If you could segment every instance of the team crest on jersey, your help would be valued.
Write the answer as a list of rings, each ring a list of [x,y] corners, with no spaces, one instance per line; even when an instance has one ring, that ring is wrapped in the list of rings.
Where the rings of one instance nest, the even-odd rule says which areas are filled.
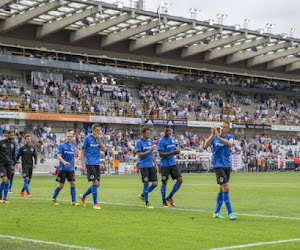
[[[12,143],[11,146],[12,150],[14,147],[14,145]]]
[[[168,178],[166,176],[162,176],[162,180],[166,180]]]
[[[71,151],[74,151],[74,148],[71,148]]]
[[[172,140],[172,143],[175,143],[175,140]]]
[[[35,151],[34,150],[34,148],[31,148],[31,152]]]
[[[148,142],[148,145],[151,145],[151,142]]]

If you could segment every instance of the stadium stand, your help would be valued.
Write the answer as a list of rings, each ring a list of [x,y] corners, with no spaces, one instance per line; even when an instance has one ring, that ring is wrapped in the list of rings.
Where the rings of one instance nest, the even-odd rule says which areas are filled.
[[[135,142],[138,138],[140,127],[146,124],[151,127],[156,143],[162,135],[163,124],[172,124],[177,143],[183,152],[178,158],[184,172],[206,172],[210,167],[211,153],[203,149],[203,144],[209,133],[209,127],[223,121],[229,121],[236,140],[233,152],[241,156],[245,169],[253,170],[252,161],[256,166],[259,158],[267,167],[269,158],[273,160],[274,167],[278,155],[284,155],[287,161],[291,161],[299,153],[300,85],[298,79],[298,54],[294,50],[299,44],[299,40],[293,40],[294,48],[289,48],[290,44],[281,37],[262,34],[252,31],[236,30],[231,27],[221,27],[203,22],[168,17],[162,33],[155,17],[139,9],[133,17],[130,9],[123,9],[124,15],[122,21],[118,15],[119,11],[116,6],[103,3],[102,7],[107,11],[112,11],[110,17],[118,18],[123,27],[110,23],[100,32],[93,33],[89,26],[78,20],[63,27],[57,27],[54,12],[47,12],[49,20],[42,14],[15,26],[5,21],[13,14],[1,11],[8,34],[0,45],[0,112],[3,119],[0,132],[2,136],[9,127],[17,129],[17,134],[31,133],[43,162],[48,162],[56,158],[58,144],[64,139],[65,132],[71,129],[75,135],[78,153],[81,148],[82,138],[88,133],[92,122],[100,122],[103,126],[103,137],[108,147],[106,153],[101,156],[103,160],[110,161],[117,159],[122,163],[130,163],[132,167],[136,159]],[[64,13],[69,8],[70,13],[82,8],[95,9],[95,2],[75,3],[70,2],[60,11]],[[151,21],[151,28],[140,32],[130,28],[134,24],[144,27],[141,23]],[[13,31],[20,26],[28,31],[25,39]],[[91,22],[100,27],[99,17],[92,15]],[[41,39],[47,36],[53,39],[54,43]],[[69,39],[59,40],[63,33]],[[255,170],[271,170],[256,167]],[[99,36],[102,56],[99,51]],[[282,60],[277,59],[276,55],[281,55]],[[89,38],[88,45],[83,42]],[[18,16],[18,11],[14,10],[14,14]],[[131,17],[130,22],[124,17]],[[19,135],[16,139],[21,144]],[[39,7],[38,13],[43,12]],[[128,31],[129,36],[124,35]]]

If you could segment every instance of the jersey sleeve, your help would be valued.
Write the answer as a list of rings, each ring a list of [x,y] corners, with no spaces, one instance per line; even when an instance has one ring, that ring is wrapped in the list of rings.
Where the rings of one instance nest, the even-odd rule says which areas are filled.
[[[210,145],[211,149],[213,149],[215,140],[215,138],[214,136],[211,142],[211,147]]]
[[[163,142],[160,138],[158,145],[158,151],[164,151],[164,147]]]
[[[88,146],[88,139],[86,136],[83,141],[83,143],[82,148],[86,149]]]
[[[233,141],[234,140],[234,136],[232,135],[228,135],[228,138],[226,139],[231,140]]]
[[[63,146],[62,145],[63,144],[59,145],[58,150],[58,154],[63,154]]]
[[[142,150],[142,146],[140,141],[137,141],[136,144],[136,148],[137,152],[141,152]]]

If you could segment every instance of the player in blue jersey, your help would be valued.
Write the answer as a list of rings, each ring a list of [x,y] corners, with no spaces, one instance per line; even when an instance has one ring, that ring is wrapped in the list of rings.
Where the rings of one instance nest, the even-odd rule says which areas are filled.
[[[178,191],[183,181],[182,178],[181,172],[179,168],[176,163],[174,156],[180,154],[180,150],[176,148],[175,138],[171,136],[171,126],[166,124],[164,131],[164,136],[159,140],[158,147],[159,154],[161,158],[160,163],[162,179],[161,193],[163,202],[163,207],[169,207],[166,201],[168,201],[175,208],[175,204],[172,198],[174,194]],[[176,182],[174,185],[172,190],[166,199],[166,193],[167,189],[166,188],[169,175],[170,175],[174,181],[176,178]]]
[[[74,156],[75,152],[75,148],[72,144],[72,143],[74,139],[73,133],[67,131],[66,135],[65,142],[59,145],[58,150],[58,155],[57,155],[60,162],[58,168],[58,174],[56,180],[59,183],[57,188],[55,190],[53,196],[51,200],[53,201],[54,205],[58,205],[58,203],[56,199],[59,193],[64,186],[65,180],[66,178],[70,184],[71,199],[72,199],[71,205],[76,206],[80,205],[76,200],[75,177],[75,172],[74,168],[75,164],[75,160]]]
[[[148,200],[148,196],[150,192],[154,190],[158,186],[157,179],[157,174],[159,170],[158,164],[156,163],[155,156],[153,152],[156,148],[153,142],[150,138],[150,129],[147,127],[143,127],[141,132],[143,136],[136,143],[136,148],[138,156],[138,166],[140,170],[142,177],[142,181],[144,184],[143,193],[138,196],[142,201],[143,205],[147,208],[154,208],[150,204]],[[149,188],[149,182],[152,182],[152,184]]]
[[[224,217],[220,214],[220,210],[224,200],[226,205],[229,217],[232,220],[236,219],[236,217],[232,211],[231,205],[229,197],[229,183],[231,164],[231,148],[235,137],[226,133],[229,131],[229,122],[223,122],[220,129],[220,135],[216,127],[211,127],[211,134],[207,141],[205,142],[204,147],[205,148],[211,147],[213,155],[213,167],[217,178],[217,182],[220,186],[219,192],[217,197],[217,201],[216,208],[214,214],[214,218],[224,219]]]
[[[87,178],[89,182],[92,181],[92,186],[89,187],[85,193],[80,195],[80,198],[83,206],[85,207],[85,199],[88,195],[92,193],[94,205],[93,208],[99,211],[101,208],[98,203],[97,198],[97,189],[100,185],[100,149],[105,152],[106,149],[100,138],[101,128],[100,124],[93,124],[92,129],[92,133],[84,138],[83,144],[81,152],[81,162],[83,171],[87,170]]]

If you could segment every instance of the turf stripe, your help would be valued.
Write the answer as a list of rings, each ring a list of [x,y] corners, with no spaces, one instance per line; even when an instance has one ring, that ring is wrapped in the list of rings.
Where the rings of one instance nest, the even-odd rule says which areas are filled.
[[[251,244],[241,245],[226,247],[217,248],[209,249],[210,250],[221,250],[232,249],[243,248],[259,246],[264,245],[270,245],[284,243],[289,242],[293,242],[300,241],[300,238],[295,238],[297,239],[280,240],[279,241],[263,242],[253,243]]]
[[[244,216],[251,217],[255,217],[270,218],[281,219],[296,220],[300,220],[300,218],[296,217],[287,217],[268,215],[250,214],[246,214],[236,213],[234,214]],[[139,207],[145,207],[142,205],[138,205],[122,203],[101,202],[100,202],[101,204],[116,205],[122,206]],[[209,210],[190,209],[181,208],[177,208],[173,209],[169,209],[174,211],[176,210],[183,211],[200,212],[207,213],[211,213],[211,211]],[[30,199],[50,201],[50,199],[40,198],[31,198],[13,197],[9,197],[12,199]],[[58,202],[72,202],[69,200],[58,200]],[[155,207],[153,208],[159,209],[163,209],[165,210],[167,208],[159,207]],[[91,203],[93,202],[87,201],[85,202],[87,203]]]
[[[56,242],[45,241],[32,239],[18,237],[7,235],[1,235],[0,233],[0,238],[6,238],[14,240],[18,240],[30,242],[37,243],[41,244],[54,245],[62,247],[78,249],[91,250],[101,250],[99,249],[92,248],[79,246],[74,245],[64,244]]]

